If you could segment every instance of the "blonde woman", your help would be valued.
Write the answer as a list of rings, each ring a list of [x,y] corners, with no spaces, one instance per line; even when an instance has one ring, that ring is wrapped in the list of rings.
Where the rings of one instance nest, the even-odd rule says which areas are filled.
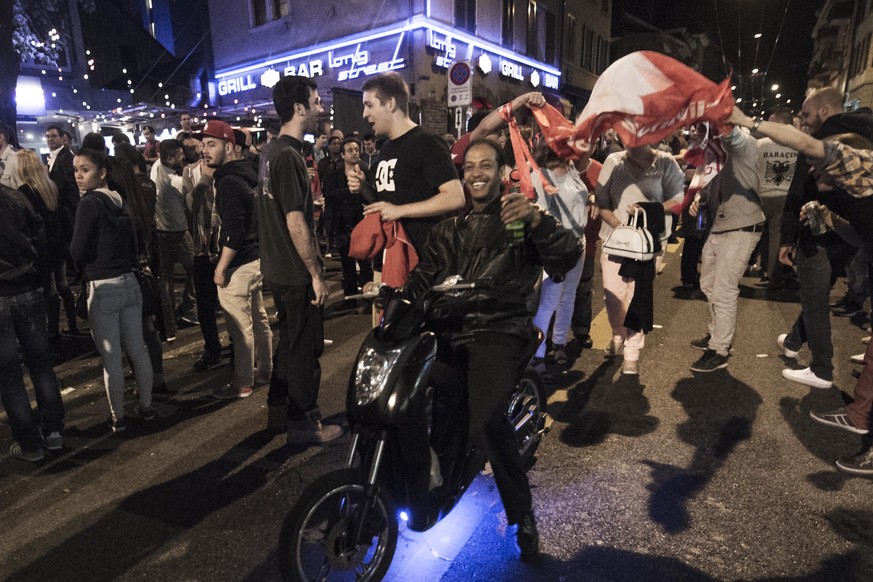
[[[60,304],[62,299],[68,325],[67,333],[78,334],[74,295],[67,283],[66,274],[66,260],[68,249],[60,229],[59,198],[57,187],[49,177],[46,167],[34,150],[23,149],[17,152],[17,180],[20,185],[18,189],[27,196],[31,204],[43,219],[47,244],[47,256],[50,262],[43,282],[47,313],[47,328],[49,339],[57,341],[59,337]]]

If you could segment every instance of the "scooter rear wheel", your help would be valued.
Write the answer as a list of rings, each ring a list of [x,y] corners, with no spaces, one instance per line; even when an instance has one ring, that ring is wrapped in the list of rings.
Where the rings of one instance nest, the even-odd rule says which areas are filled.
[[[541,441],[545,426],[547,401],[544,382],[539,373],[529,368],[524,373],[518,383],[510,401],[507,416],[515,431],[523,466],[528,467],[532,466],[535,454]]]
[[[281,532],[278,553],[283,580],[296,582],[325,581],[377,581],[383,578],[389,567],[396,548],[398,529],[396,511],[390,497],[380,488],[369,506],[365,496],[366,486],[358,471],[345,469],[324,475],[308,486],[286,518]],[[359,525],[362,532],[359,541],[354,540]],[[366,505],[368,509],[362,527],[360,523]]]

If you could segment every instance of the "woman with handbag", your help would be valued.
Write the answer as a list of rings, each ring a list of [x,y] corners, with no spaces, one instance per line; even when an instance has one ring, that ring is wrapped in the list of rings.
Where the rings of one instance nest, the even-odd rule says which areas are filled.
[[[108,188],[109,160],[102,152],[86,149],[80,151],[74,159],[75,178],[82,196],[78,206],[73,236],[70,246],[71,257],[82,265],[88,282],[88,318],[93,340],[103,359],[105,389],[109,400],[110,414],[109,424],[113,432],[123,431],[126,427],[124,419],[124,375],[122,365],[122,354],[127,355],[137,381],[139,403],[136,408],[138,415],[147,420],[155,418],[155,412],[151,405],[153,373],[143,338],[141,313],[143,300],[139,284],[132,271],[137,262],[137,237],[131,216],[125,211],[121,194]]]
[[[649,146],[639,146],[608,155],[599,176],[595,196],[603,221],[600,238],[606,243],[614,229],[626,223],[629,216],[637,211],[639,203],[652,202],[662,203],[666,217],[666,230],[660,234],[665,242],[671,226],[671,209],[681,203],[684,193],[684,175],[670,153],[657,151]],[[607,314],[612,330],[612,339],[606,351],[606,357],[614,357],[622,353],[624,358],[622,373],[635,375],[639,373],[638,361],[645,342],[645,333],[625,327],[625,319],[635,291],[635,280],[619,273],[625,259],[604,250],[601,255],[601,264]]]
[[[585,248],[584,231],[588,216],[588,191],[575,167],[566,160],[562,159],[547,145],[542,144],[536,160],[542,169],[544,177],[558,191],[554,193],[546,192],[537,172],[530,174],[537,197],[536,204],[556,218],[564,228],[572,231]],[[535,326],[547,333],[553,314],[554,320],[551,339],[555,364],[564,369],[570,364],[565,349],[572,319],[576,290],[582,275],[585,253],[583,253],[576,265],[559,280],[545,273],[541,288],[539,305],[533,321]],[[532,364],[542,372],[545,368],[544,361],[546,345],[544,341],[537,350]]]
[[[125,151],[124,144],[116,149],[116,157],[110,157],[110,187],[121,195],[127,211],[133,219],[137,238],[137,265],[133,272],[137,279],[143,297],[142,318],[143,337],[151,360],[153,372],[153,393],[165,393],[167,389],[164,379],[162,358],[163,354],[160,337],[156,325],[156,318],[160,312],[160,304],[158,284],[151,268],[151,250],[154,246],[156,231],[154,217],[154,204],[150,202],[136,175],[131,161],[121,153]],[[127,146],[138,155],[142,157],[132,146]]]

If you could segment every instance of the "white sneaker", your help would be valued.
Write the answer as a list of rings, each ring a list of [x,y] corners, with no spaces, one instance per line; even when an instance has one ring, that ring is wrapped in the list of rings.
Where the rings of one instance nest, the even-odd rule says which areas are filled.
[[[832,387],[833,383],[818,377],[812,372],[810,368],[798,369],[800,370],[783,369],[782,374],[785,379],[812,387],[822,389],[827,389]]]
[[[799,352],[786,348],[784,344],[787,334],[780,334],[777,338],[778,347],[782,350],[783,354],[786,358],[795,358]]]
[[[871,336],[866,336],[861,338],[861,342],[866,345],[869,344],[870,339],[871,341]]]
[[[850,361],[855,364],[859,364],[863,365],[864,363],[864,359],[865,353],[860,353],[862,354],[858,354],[850,356]]]

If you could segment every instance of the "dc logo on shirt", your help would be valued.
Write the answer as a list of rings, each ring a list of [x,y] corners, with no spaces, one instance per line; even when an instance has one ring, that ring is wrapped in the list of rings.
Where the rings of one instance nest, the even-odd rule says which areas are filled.
[[[376,188],[378,192],[388,191],[386,192],[394,192],[395,190],[394,175],[397,158],[386,161],[380,161],[377,167],[375,174]]]

